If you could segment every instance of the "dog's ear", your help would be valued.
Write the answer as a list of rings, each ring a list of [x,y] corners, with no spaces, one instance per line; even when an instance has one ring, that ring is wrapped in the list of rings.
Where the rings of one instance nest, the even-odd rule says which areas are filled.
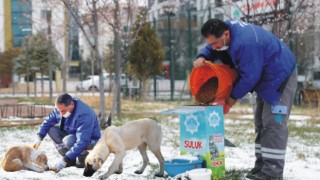
[[[99,158],[98,161],[100,165],[101,167],[103,163],[103,162],[102,158]]]
[[[36,160],[39,161],[37,162],[47,163],[48,159],[47,161],[47,156],[45,154],[42,154],[38,155],[38,156]]]

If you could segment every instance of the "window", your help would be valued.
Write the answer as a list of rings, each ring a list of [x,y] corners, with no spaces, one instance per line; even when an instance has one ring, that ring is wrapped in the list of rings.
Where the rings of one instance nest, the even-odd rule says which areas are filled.
[[[316,72],[313,73],[314,78],[312,79],[316,80],[320,80],[320,71]]]
[[[80,69],[81,68],[72,66],[70,67],[69,68],[69,77],[72,78],[78,78],[79,76]]]
[[[204,8],[204,0],[200,0],[200,10],[203,10]]]
[[[11,3],[11,11],[12,33],[13,47],[21,47],[23,38],[28,35],[32,34],[32,28],[31,13],[32,15],[31,6],[31,1],[26,0],[24,1],[16,0],[12,0]]]
[[[215,18],[218,19],[223,20],[224,15],[221,13],[217,14],[215,14]]]
[[[223,5],[222,0],[215,0],[215,3],[216,7],[221,7]]]
[[[46,20],[47,15],[47,11],[45,10],[41,10],[40,15],[40,16],[42,20]]]

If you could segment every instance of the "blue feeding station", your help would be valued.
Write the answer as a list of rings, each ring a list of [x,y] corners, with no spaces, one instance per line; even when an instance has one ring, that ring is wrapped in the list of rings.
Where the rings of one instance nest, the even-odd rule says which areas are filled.
[[[224,143],[224,125],[223,106],[194,106],[184,106],[173,109],[162,111],[161,114],[179,114],[180,132],[180,155],[184,156],[188,155],[197,157],[197,156],[201,157],[204,163],[201,165],[207,168],[212,170],[211,178],[215,179],[224,177],[225,173]],[[200,168],[200,162],[198,165],[193,161],[183,161],[184,158],[175,158],[179,160],[174,159],[166,163],[165,164],[165,169],[170,177],[180,173],[191,170],[191,169]]]
[[[168,175],[172,177],[176,176],[177,175],[193,169],[202,168],[203,159],[201,157],[191,156],[178,156],[180,157],[173,158],[169,160],[166,160],[165,163],[164,168]]]

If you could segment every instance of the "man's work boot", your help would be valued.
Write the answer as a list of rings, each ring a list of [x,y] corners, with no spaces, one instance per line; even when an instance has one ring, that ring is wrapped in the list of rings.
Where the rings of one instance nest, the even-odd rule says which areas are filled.
[[[270,176],[262,172],[261,172],[259,173],[258,173],[254,179],[255,180],[283,180],[283,177],[276,177]]]
[[[85,166],[85,160],[88,154],[89,153],[82,153],[78,156],[77,160],[78,158],[78,162],[76,163],[76,167],[79,168],[84,168]]]
[[[254,180],[256,177],[257,175],[258,177],[258,175],[261,171],[258,169],[252,168],[254,169],[252,169],[247,173],[246,178]]]
[[[76,166],[76,160],[75,160],[68,162],[66,165],[66,167]]]

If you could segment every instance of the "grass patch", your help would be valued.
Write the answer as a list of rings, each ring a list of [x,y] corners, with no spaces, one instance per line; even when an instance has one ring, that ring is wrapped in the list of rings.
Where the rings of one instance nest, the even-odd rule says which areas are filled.
[[[302,152],[297,152],[297,157],[302,160],[305,160],[306,159],[306,155]]]
[[[254,142],[256,135],[254,132],[254,128],[253,123],[251,120],[237,120],[242,122],[240,123],[233,123],[235,124],[229,123],[225,123],[225,135],[228,140],[237,145],[239,145],[245,142],[247,143],[251,143]]]
[[[320,111],[319,113],[318,108],[311,108],[308,106],[293,106],[292,109],[292,114],[300,114],[312,116],[318,116],[320,115]]]
[[[245,170],[228,170],[230,171],[226,171],[225,176],[224,178],[220,178],[217,180],[243,180],[247,178],[244,177],[244,173],[245,173],[249,172]]]
[[[78,98],[89,105],[91,108],[95,109],[99,109],[100,107],[100,96],[77,96],[77,98]],[[105,105],[106,109],[111,109],[112,105],[112,103],[113,97],[109,96],[106,96],[105,99]]]
[[[160,168],[159,167],[159,163],[150,163],[148,164],[151,168],[153,173],[154,172],[158,172]]]
[[[15,126],[13,127],[0,127],[0,133],[7,132],[5,131],[10,131],[25,130],[32,130],[36,128],[33,126]]]
[[[305,140],[307,144],[312,145],[314,145],[319,144],[319,140],[320,136],[319,131],[320,133],[320,127],[313,126],[309,125],[305,126],[296,126],[292,124],[288,125],[290,136],[294,138],[298,138],[302,140]]]
[[[121,118],[122,119],[136,119],[145,118],[149,118],[146,116],[143,115],[145,114],[136,114],[126,113],[122,113]]]
[[[314,124],[319,124],[320,122],[320,118],[313,117],[307,121],[311,123]]]
[[[175,108],[182,105],[181,103],[173,101],[151,101],[151,103],[149,102],[143,102],[135,100],[122,100],[122,110],[125,111],[131,111],[138,112],[151,111],[156,110],[156,111],[169,109],[174,108]]]
[[[20,97],[22,98],[18,98],[17,101],[20,103],[27,103],[31,102],[37,104],[53,105],[54,105],[54,102],[51,102],[49,98],[50,97]]]

